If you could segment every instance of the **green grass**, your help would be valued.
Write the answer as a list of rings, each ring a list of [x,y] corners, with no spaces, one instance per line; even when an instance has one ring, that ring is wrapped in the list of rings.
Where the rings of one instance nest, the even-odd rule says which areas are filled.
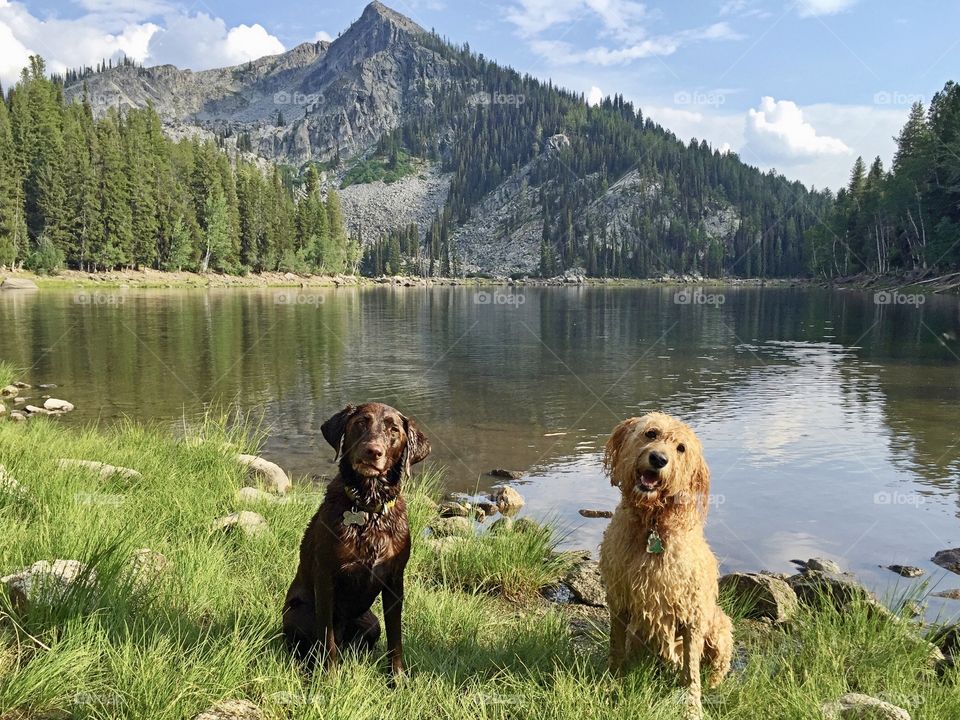
[[[561,574],[565,562],[551,553],[556,538],[548,528],[467,538],[439,556],[419,535],[430,521],[440,479],[431,471],[407,489],[415,542],[407,579],[404,636],[411,676],[396,689],[389,688],[381,657],[348,657],[336,675],[306,675],[290,659],[278,639],[281,601],[295,568],[298,542],[320,496],[305,486],[285,501],[251,507],[266,517],[271,532],[252,538],[225,536],[210,531],[210,520],[241,508],[233,497],[245,478],[229,455],[256,445],[243,421],[211,420],[179,441],[162,429],[126,424],[107,431],[69,429],[41,417],[22,424],[0,422],[0,461],[26,490],[0,493],[0,575],[42,559],[69,558],[84,561],[97,572],[97,592],[76,592],[54,606],[36,606],[23,616],[0,597],[0,718],[190,718],[222,698],[247,698],[262,706],[265,718],[370,718],[679,718],[677,678],[648,662],[622,681],[605,673],[605,637],[584,644],[571,642],[566,613],[536,599],[536,589]],[[960,718],[960,686],[956,670],[938,677],[925,663],[926,650],[907,626],[873,616],[863,607],[843,612],[805,610],[792,629],[755,632],[738,622],[746,665],[705,699],[710,717],[735,719],[816,718],[820,703],[856,689],[907,706],[914,718]],[[124,570],[130,551],[143,546],[162,552],[174,566],[145,592],[135,592]],[[58,469],[57,457],[95,459],[140,470],[144,479],[100,479],[83,471]]]
[[[0,361],[0,387],[5,387],[18,379],[18,374],[19,370],[13,365],[4,361]]]
[[[389,184],[415,173],[417,168],[413,158],[408,154],[401,151],[393,161],[388,158],[377,156],[360,161],[348,170],[341,183],[341,188],[345,188],[351,185],[371,183],[377,181],[382,181]]]

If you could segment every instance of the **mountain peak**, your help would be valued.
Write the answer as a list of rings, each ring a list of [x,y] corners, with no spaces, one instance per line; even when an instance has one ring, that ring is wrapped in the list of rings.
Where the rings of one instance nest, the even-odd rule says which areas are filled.
[[[424,29],[408,17],[390,8],[377,0],[375,0],[367,5],[359,20],[360,23],[381,22],[386,22],[409,32],[416,33],[420,33],[425,32]]]

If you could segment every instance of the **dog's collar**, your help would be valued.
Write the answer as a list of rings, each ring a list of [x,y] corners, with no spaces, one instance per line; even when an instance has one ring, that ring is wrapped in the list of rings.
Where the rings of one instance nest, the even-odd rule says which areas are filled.
[[[384,503],[380,503],[374,506],[369,506],[362,503],[359,493],[353,488],[344,484],[344,491],[348,498],[354,503],[353,512],[355,516],[358,510],[364,513],[368,513],[376,515],[386,515],[396,504],[396,498]]]

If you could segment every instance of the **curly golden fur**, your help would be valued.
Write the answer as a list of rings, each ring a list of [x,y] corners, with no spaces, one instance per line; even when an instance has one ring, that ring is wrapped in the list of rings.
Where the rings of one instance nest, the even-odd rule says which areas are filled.
[[[710,687],[716,686],[729,672],[733,646],[731,621],[718,604],[718,564],[704,537],[703,528],[708,506],[709,473],[698,438],[687,425],[660,412],[626,420],[616,427],[606,445],[604,463],[613,484],[621,489],[621,500],[606,531],[600,551],[600,568],[606,584],[611,620],[610,670],[620,673],[635,654],[642,651],[653,653],[680,670],[687,689],[688,717],[702,718],[700,666],[701,659],[711,664]],[[662,553],[648,552],[651,531],[662,540]]]

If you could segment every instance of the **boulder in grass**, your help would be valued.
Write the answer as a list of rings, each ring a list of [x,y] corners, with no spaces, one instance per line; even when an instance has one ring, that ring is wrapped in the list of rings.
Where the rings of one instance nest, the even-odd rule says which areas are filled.
[[[796,594],[787,582],[782,579],[770,575],[750,573],[731,573],[722,577],[719,582],[720,589],[733,595],[736,599],[749,607],[746,617],[754,619],[768,619],[774,622],[785,622],[791,619],[799,609],[799,602]]]
[[[10,420],[14,422],[23,422],[27,420],[27,416],[23,413],[19,411],[12,411],[10,414]]]
[[[449,518],[437,518],[430,523],[429,527],[434,537],[442,538],[445,537],[467,537],[473,535],[474,530],[472,521],[467,518],[461,517],[451,517]]]
[[[276,464],[254,455],[240,454],[236,458],[239,463],[248,467],[253,474],[261,480],[266,490],[279,494],[286,494],[290,488],[291,482],[285,471]]]
[[[246,700],[225,700],[217,703],[207,710],[196,716],[193,720],[262,720],[263,715],[259,707],[255,704]]]
[[[858,693],[850,693],[843,696],[836,701],[824,704],[821,709],[825,720],[911,720],[910,714],[904,709],[882,700],[866,695]]]
[[[240,531],[245,535],[251,537],[261,534],[268,529],[267,521],[260,514],[250,511],[240,511],[219,518],[213,522],[213,529],[227,532]]]
[[[93,585],[97,582],[95,572],[78,561],[58,559],[52,562],[41,560],[26,568],[1,578],[0,582],[5,586],[14,606],[22,612],[37,603],[53,603],[62,601],[73,588],[84,585]]]
[[[9,385],[0,389],[0,397],[7,398],[16,398],[19,393],[19,389],[14,385]]]
[[[134,591],[144,591],[153,585],[166,574],[167,574],[172,566],[171,562],[162,554],[149,548],[139,548],[131,554],[128,566],[129,574]]]
[[[276,496],[253,487],[243,487],[236,494],[237,500],[242,503],[274,503],[279,500]]]
[[[582,604],[598,607],[606,607],[606,589],[600,571],[598,562],[590,560],[581,563],[570,571],[563,579],[563,584],[569,587],[576,601]]]
[[[142,479],[142,474],[135,470],[128,468],[110,465],[102,462],[85,460],[69,459],[60,459],[57,464],[61,470],[68,470],[71,468],[81,468],[98,474],[103,481],[117,475],[127,479],[133,479],[137,480]]]

